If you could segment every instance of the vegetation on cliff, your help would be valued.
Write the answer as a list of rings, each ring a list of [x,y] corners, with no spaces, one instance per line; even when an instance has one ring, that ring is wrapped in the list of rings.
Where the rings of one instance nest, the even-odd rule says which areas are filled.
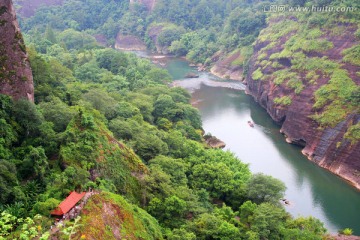
[[[295,233],[304,237],[311,236],[319,239],[325,231],[321,223],[316,221],[316,227],[305,232],[298,221],[313,222],[312,218],[294,220],[284,210],[277,200],[284,194],[285,186],[280,181],[264,175],[252,175],[247,166],[229,152],[205,149],[201,133],[201,122],[198,112],[189,104],[190,96],[185,90],[178,88],[169,88],[164,85],[169,79],[168,74],[142,59],[110,49],[76,47],[70,52],[56,44],[49,46],[43,55],[34,50],[42,46],[31,40],[29,52],[38,88],[35,95],[37,105],[23,100],[13,102],[9,97],[1,95],[1,120],[5,127],[1,139],[1,163],[4,169],[1,173],[1,200],[4,216],[0,223],[7,228],[0,235],[7,238],[21,238],[28,227],[33,237],[40,236],[46,239],[51,221],[48,214],[72,189],[85,190],[90,187],[104,192],[93,196],[75,225],[80,224],[72,233],[80,238],[88,236],[116,238],[126,236],[131,239],[178,239],[185,236],[189,239],[213,237],[219,239],[235,239],[251,235],[255,238],[288,236]],[[26,226],[16,219],[35,216],[42,214]],[[69,59],[61,57],[66,55],[71,58],[72,68],[65,66]],[[57,233],[61,239],[66,236],[66,229]],[[91,70],[94,75],[90,75],[82,69]],[[57,48],[57,54],[52,55],[53,48]],[[268,217],[274,220],[269,224]]]
[[[199,112],[189,104],[190,96],[184,89],[166,87],[171,78],[167,72],[156,67],[146,60],[97,45],[94,35],[101,33],[106,36],[111,44],[118,31],[143,37],[150,47],[156,47],[149,35],[158,28],[159,32],[154,35],[159,46],[179,55],[184,55],[196,62],[207,62],[215,52],[240,53],[234,64],[242,65],[245,69],[252,53],[250,45],[256,40],[259,33],[266,25],[266,13],[252,9],[250,4],[242,1],[190,1],[188,5],[181,1],[159,1],[153,12],[148,16],[145,7],[136,4],[129,8],[128,1],[106,1],[92,0],[80,1],[67,0],[63,6],[44,7],[31,18],[23,20],[29,55],[36,85],[35,104],[22,100],[14,101],[8,96],[0,95],[0,187],[1,227],[0,238],[20,238],[25,231],[38,235],[46,234],[50,226],[49,213],[71,190],[86,190],[90,187],[103,193],[92,197],[83,212],[75,235],[79,238],[88,238],[175,239],[321,239],[326,231],[322,223],[312,217],[293,219],[278,202],[285,190],[284,184],[278,180],[262,174],[251,174],[248,167],[231,153],[213,149],[207,149],[202,134]],[[275,86],[285,86],[290,94],[273,99],[282,108],[292,104],[292,96],[300,94],[309,86],[314,86],[325,76],[332,79],[316,91],[314,108],[318,111],[313,117],[324,126],[335,124],[348,114],[358,110],[358,85],[342,67],[341,63],[322,56],[308,57],[309,52],[321,54],[332,49],[332,41],[323,38],[323,30],[316,25],[321,19],[299,15],[297,22],[286,16],[278,16],[270,21],[272,32],[267,28],[260,33],[258,41],[264,45],[257,55],[256,71],[250,73],[257,81],[273,81]],[[352,46],[354,51],[343,50],[344,62],[357,65],[356,48]],[[358,141],[358,124],[354,123],[345,136],[352,141]],[[270,54],[269,50],[277,47],[279,39],[286,38],[284,46]],[[27,217],[31,217],[27,226],[20,220]],[[65,238],[66,231],[58,233],[60,238]],[[267,70],[271,68],[275,69],[273,76]]]
[[[163,239],[163,235],[160,227],[156,219],[147,213],[146,211],[135,205],[128,203],[122,196],[107,192],[102,192],[101,194],[97,194],[90,198],[90,199],[83,210],[81,217],[78,223],[80,225],[71,239],[81,239],[81,237],[88,239],[150,239],[148,240],[157,239]]]
[[[289,5],[284,12],[274,12],[268,13],[268,26],[262,30],[254,44],[254,54],[251,58],[249,73],[246,79],[248,85],[247,89],[271,115],[274,120],[282,124],[282,131],[287,137],[287,141],[305,146],[302,152],[311,160],[325,168],[348,180],[355,186],[359,187],[360,179],[357,173],[359,169],[359,150],[360,143],[358,122],[360,118],[359,97],[360,89],[358,60],[359,56],[359,4],[351,1],[328,1],[324,2],[306,1],[302,5],[295,8],[301,10],[291,11]],[[313,6],[320,6],[315,10]]]

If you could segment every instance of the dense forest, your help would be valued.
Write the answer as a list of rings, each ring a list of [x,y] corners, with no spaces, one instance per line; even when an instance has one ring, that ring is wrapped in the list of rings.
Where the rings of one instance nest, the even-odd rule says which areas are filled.
[[[178,56],[184,56],[196,63],[211,64],[211,56],[220,51],[226,53],[240,51],[243,57],[235,62],[247,68],[253,49],[252,45],[267,24],[263,1],[223,0],[194,1],[184,0],[159,0],[151,12],[143,5],[120,0],[65,0],[62,5],[42,7],[31,18],[19,17],[34,78],[35,104],[25,100],[14,101],[8,96],[0,94],[0,239],[48,239],[55,236],[59,239],[116,239],[116,228],[124,239],[254,239],[323,239],[327,232],[322,223],[313,217],[292,218],[280,203],[286,188],[282,182],[270,176],[251,173],[248,166],[230,152],[210,148],[204,141],[201,119],[198,110],[190,106],[190,94],[181,88],[170,88],[171,76],[147,60],[103,46],[113,46],[118,32],[137,36],[145,41],[149,49],[166,48],[168,52]],[[48,231],[54,222],[49,213],[72,191],[86,191],[91,188],[100,193],[91,198],[79,218],[68,222],[55,233]],[[351,102],[347,111],[354,111],[358,98],[353,86],[345,87],[342,97]],[[343,73],[324,59],[312,64],[329,66],[334,77]],[[323,93],[331,86],[318,92],[317,106],[326,104],[328,95]],[[332,124],[332,114],[316,116],[321,123]],[[154,27],[162,28],[156,40],[151,39],[149,32]],[[345,56],[350,61],[358,61],[358,54],[353,58],[356,47]],[[119,210],[123,214],[119,215],[103,212],[104,205],[112,211]],[[349,135],[351,139],[359,139],[355,125]],[[300,46],[287,45],[288,50],[315,45],[305,44]],[[98,35],[105,36],[107,44],[98,44]],[[254,78],[263,78],[261,69],[252,74]],[[293,91],[301,91],[301,86],[294,81]],[[276,100],[280,104],[288,104],[286,97]],[[292,31],[292,26],[284,28],[279,26],[279,31]],[[292,0],[294,5],[304,5],[305,1]],[[331,4],[329,0],[316,1],[320,5]],[[327,48],[327,42],[320,42],[318,48]],[[262,39],[273,38],[262,32]],[[304,67],[300,61],[295,67]],[[285,77],[277,76],[279,82]],[[311,21],[326,21],[320,18]],[[276,64],[270,61],[261,64]]]

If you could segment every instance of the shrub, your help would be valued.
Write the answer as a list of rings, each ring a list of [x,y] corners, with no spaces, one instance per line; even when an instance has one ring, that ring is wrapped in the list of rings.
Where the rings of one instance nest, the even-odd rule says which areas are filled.
[[[297,30],[299,26],[299,24],[298,23],[290,19],[286,21],[279,21],[271,25],[271,29],[269,28],[262,31],[259,37],[259,42],[271,41],[273,42],[288,34],[293,31]]]
[[[260,68],[257,69],[257,70],[253,72],[252,76],[253,80],[262,80],[263,76],[264,77],[263,73],[262,73]]]
[[[345,135],[345,138],[351,140],[351,143],[354,144],[360,140],[360,122],[358,123],[357,124],[350,127],[348,129]]]
[[[346,115],[350,113],[356,109],[358,105],[359,93],[359,88],[353,80],[348,76],[348,71],[341,69],[339,69],[334,71],[328,84],[324,85],[318,89],[315,93],[315,103],[313,107],[315,109],[321,110],[323,111],[312,116],[312,117],[321,124],[325,126],[331,126],[333,127],[344,119]]]
[[[360,27],[355,33],[354,36],[355,34],[356,38],[360,39]]]
[[[257,59],[258,60],[260,61],[265,59],[267,57],[267,53],[263,53],[259,55]]]
[[[280,98],[277,97],[274,99],[274,103],[278,105],[288,106],[289,105],[292,103],[292,99],[288,96],[284,96]]]
[[[349,236],[353,234],[353,230],[349,228],[346,228],[342,230],[341,233],[345,235]]]
[[[281,68],[282,65],[277,61],[272,62],[272,66],[271,64],[272,68]]]
[[[295,93],[298,94],[304,89],[304,85],[303,85],[302,81],[297,78],[292,78],[287,82],[287,86],[295,90]]]
[[[298,77],[297,76],[297,74],[293,72],[289,72],[291,71],[288,69],[284,69],[282,70],[276,71],[274,74],[275,77],[274,82],[276,85],[280,85],[281,84],[286,80],[294,78]]]
[[[360,45],[356,45],[343,51],[344,58],[342,59],[346,62],[348,62],[354,65],[360,66]]]
[[[319,77],[318,73],[317,75],[315,71],[309,71],[306,75],[306,80],[310,81],[309,82],[309,83],[314,84],[317,80]]]

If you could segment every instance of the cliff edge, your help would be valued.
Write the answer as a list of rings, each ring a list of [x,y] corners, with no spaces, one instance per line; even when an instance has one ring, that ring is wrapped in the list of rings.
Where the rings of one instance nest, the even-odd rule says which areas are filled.
[[[279,16],[271,19],[267,28],[262,31],[254,47],[254,54],[250,62],[247,80],[247,92],[253,96],[275,121],[282,125],[281,131],[285,136],[287,142],[303,146],[303,153],[312,161],[347,180],[360,190],[360,106],[359,102],[360,90],[360,73],[359,56],[353,53],[359,52],[359,32],[357,25],[350,22],[328,22],[321,26],[313,24],[318,16],[314,16],[307,19],[296,16]]]
[[[4,94],[12,96],[15,99],[25,98],[31,101],[34,101],[34,95],[33,78],[23,38],[20,31],[12,1],[10,0],[2,0],[0,3],[0,77],[0,94]]]

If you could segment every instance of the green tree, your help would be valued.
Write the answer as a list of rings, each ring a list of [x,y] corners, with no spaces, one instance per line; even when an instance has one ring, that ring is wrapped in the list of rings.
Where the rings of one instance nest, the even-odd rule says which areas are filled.
[[[38,105],[46,121],[52,122],[54,127],[55,132],[61,132],[65,131],[67,126],[73,117],[75,113],[73,109],[72,109],[58,98],[53,98],[51,101],[47,102],[43,102]]]
[[[16,188],[14,187],[18,186],[18,182],[16,174],[17,174],[16,168],[14,164],[9,162],[5,160],[1,160],[0,163],[0,203],[2,204],[6,204],[11,203],[16,200]]]
[[[50,198],[45,201],[46,202],[38,202],[34,204],[33,209],[34,213],[43,215],[44,216],[49,216],[51,211],[53,210],[59,205],[60,201],[56,199],[52,198]]]
[[[171,233],[167,235],[167,238],[170,240],[196,240],[196,235],[194,233],[186,231],[188,230],[181,228],[179,229],[173,229]]]
[[[174,159],[169,157],[163,156],[158,156],[153,159],[149,161],[150,166],[158,165],[163,171],[171,177],[171,183],[176,186],[182,185],[185,186],[187,185],[187,178],[186,174],[188,166],[180,159]]]
[[[235,190],[233,187],[233,177],[234,177],[233,173],[225,164],[220,162],[221,163],[206,163],[195,165],[192,170],[191,181],[191,186],[195,188],[195,189],[199,189],[203,188],[210,192],[210,195],[215,198],[223,199],[224,200],[229,192]]]
[[[17,156],[23,160],[21,162],[17,164],[18,166],[18,171],[22,178],[25,179],[31,177],[37,177],[41,179],[43,179],[48,171],[48,164],[47,157],[46,157],[44,149],[42,147],[38,147],[28,146],[29,147],[21,148],[17,149]]]
[[[16,121],[19,125],[21,128],[21,132],[22,136],[27,137],[36,137],[39,133],[39,127],[43,122],[44,121],[43,117],[34,104],[29,101],[21,99],[22,100],[19,100],[14,103],[13,112]]]
[[[267,202],[278,203],[279,201],[284,195],[286,188],[285,184],[279,180],[272,177],[273,176],[268,176],[261,173],[257,174],[254,174],[251,178],[247,185],[247,196],[254,202],[258,204],[262,203],[263,202]]]
[[[90,35],[83,32],[79,32],[73,29],[66,29],[66,30],[60,33],[59,36],[59,41],[63,42],[65,44],[67,49],[81,49],[86,48],[84,49],[90,48],[94,48],[96,45],[96,41],[94,37]]]
[[[324,224],[317,219],[310,217],[304,218],[306,217],[298,217],[300,218],[293,219],[289,219],[284,226],[285,226],[283,230],[282,231],[283,236],[284,234],[284,239],[299,239],[304,240],[309,239],[318,240],[323,239],[323,235],[326,233],[326,229],[324,228]]]
[[[163,117],[166,118],[171,119],[175,118],[174,113],[176,114],[175,110],[176,108],[176,104],[173,100],[171,96],[167,95],[160,95],[157,99],[154,104],[154,109],[153,114],[155,118]]]
[[[173,228],[181,226],[181,225],[184,221],[183,217],[185,216],[185,212],[187,208],[186,203],[185,201],[181,199],[176,196],[170,196],[164,200],[164,202],[157,198],[153,198],[150,202],[148,208],[149,213],[157,218],[162,223],[167,227],[169,227]]]
[[[122,108],[118,106],[118,104],[115,99],[114,99],[106,92],[102,90],[98,89],[93,89],[83,95],[83,99],[91,104],[93,108],[94,108],[100,112],[105,115],[106,118],[110,120],[117,117],[119,108],[122,109]]]
[[[255,209],[253,219],[253,223],[251,226],[251,230],[258,233],[260,239],[283,239],[281,231],[286,220],[290,217],[283,208],[274,205],[270,203],[262,203]]]
[[[257,206],[257,204],[253,203],[250,201],[245,201],[241,206],[239,210],[240,214],[240,218],[242,222],[248,224],[249,227],[252,224],[253,220],[254,211],[256,210]]]
[[[45,38],[45,39],[54,44],[55,43],[57,43],[57,40],[54,32],[53,31],[52,27],[49,25],[47,25],[44,36]]]
[[[124,53],[110,49],[100,50],[96,55],[96,60],[100,68],[104,68],[110,71],[114,74],[123,73],[121,69],[127,68],[129,64],[129,61],[125,53]]]
[[[135,151],[140,157],[146,161],[148,161],[156,156],[160,154],[166,154],[168,151],[168,146],[157,136],[153,134],[148,134],[142,133],[138,135],[137,135],[134,140],[134,145],[133,147]]]
[[[160,33],[157,38],[157,43],[161,46],[170,46],[173,41],[178,40],[180,39],[181,35],[185,33],[185,31],[182,27],[170,26],[166,26],[168,27],[164,27]]]
[[[228,240],[237,239],[241,239],[241,235],[239,229],[232,224],[219,218],[214,215],[208,213],[204,213],[192,222],[194,223],[189,223],[189,229],[196,233],[197,239],[221,239]]]

